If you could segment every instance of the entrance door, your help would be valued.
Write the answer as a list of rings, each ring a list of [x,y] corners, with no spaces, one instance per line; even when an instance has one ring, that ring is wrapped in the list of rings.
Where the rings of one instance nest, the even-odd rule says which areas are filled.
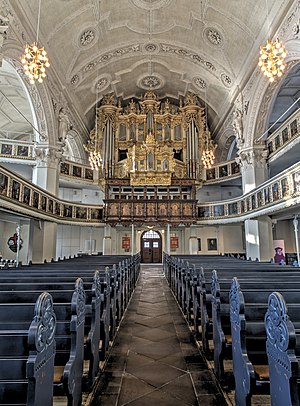
[[[144,232],[141,237],[141,241],[142,261],[144,263],[161,263],[162,257],[162,241],[160,233],[157,232],[152,230],[151,230]]]

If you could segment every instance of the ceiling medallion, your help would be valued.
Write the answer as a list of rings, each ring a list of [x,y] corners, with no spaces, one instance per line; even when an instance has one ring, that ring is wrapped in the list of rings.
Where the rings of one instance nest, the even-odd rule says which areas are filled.
[[[158,45],[157,45],[154,43],[147,43],[146,45],[145,43],[144,50],[149,53],[153,53],[159,50]]]
[[[194,77],[193,80],[194,85],[199,88],[201,89],[205,89],[207,87],[206,83],[202,78],[198,77]]]
[[[220,47],[223,43],[223,39],[222,34],[215,28],[209,27],[205,29],[204,34],[207,39],[211,45],[216,46]]]
[[[91,70],[96,66],[96,62],[90,62],[92,63],[88,63],[83,69],[84,72],[87,72]]]
[[[227,74],[223,73],[221,75],[221,80],[224,85],[229,88],[230,87],[232,86],[232,81],[231,79]]]
[[[164,84],[164,82],[162,78],[155,74],[151,74],[143,77],[138,81],[138,86],[143,89],[149,90],[150,89],[155,90],[161,88]]]
[[[106,76],[101,77],[96,80],[93,85],[92,88],[93,93],[95,93],[95,94],[102,91],[107,88],[110,84],[111,83],[111,79],[110,75],[106,75]]]
[[[174,0],[132,0],[130,1],[134,4],[133,5],[139,8],[150,10],[158,9],[169,6],[173,1]]]
[[[71,79],[71,84],[75,86],[79,81],[79,76],[78,75],[74,75]]]
[[[80,45],[84,47],[91,44],[95,39],[96,36],[95,31],[91,30],[93,29],[88,29],[81,33],[80,38],[79,36],[79,41]]]
[[[108,84],[108,80],[106,78],[103,78],[99,79],[96,83],[95,87],[97,91],[104,89],[107,85]]]

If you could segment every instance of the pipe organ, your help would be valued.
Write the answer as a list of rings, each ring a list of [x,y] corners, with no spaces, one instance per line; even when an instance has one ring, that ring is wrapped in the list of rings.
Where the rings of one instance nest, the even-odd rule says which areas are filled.
[[[158,204],[151,218],[152,222],[159,218],[160,202],[164,201],[164,206],[171,212],[162,217],[159,222],[182,223],[184,219],[183,213],[190,213],[188,223],[195,222],[196,189],[201,186],[203,165],[201,159],[209,134],[205,126],[204,108],[199,105],[196,95],[190,93],[176,104],[172,103],[167,99],[159,100],[154,91],[148,90],[140,100],[131,100],[127,105],[123,105],[113,94],[104,96],[100,107],[96,109],[96,119],[95,128],[91,131],[89,141],[86,147],[88,153],[101,156],[99,160],[99,182],[105,190],[106,204],[106,220],[111,223],[124,222],[122,201],[130,199],[133,205],[138,199],[141,206],[141,200],[157,200]],[[184,188],[189,198],[184,200],[185,205],[191,205],[189,210],[176,207],[172,214],[172,201],[166,205],[166,200],[174,200],[170,193],[164,194],[162,186],[172,188],[173,185]],[[127,199],[116,197],[112,190],[115,186],[128,188]],[[136,196],[134,192],[138,187],[144,187],[145,192],[142,196]],[[131,215],[127,216],[126,223],[132,221],[135,211],[134,207],[129,209]],[[156,188],[155,197],[146,194],[149,187]],[[110,212],[113,203],[114,210],[114,215]],[[147,218],[143,218],[143,222],[147,222]],[[180,190],[179,195],[184,195]]]

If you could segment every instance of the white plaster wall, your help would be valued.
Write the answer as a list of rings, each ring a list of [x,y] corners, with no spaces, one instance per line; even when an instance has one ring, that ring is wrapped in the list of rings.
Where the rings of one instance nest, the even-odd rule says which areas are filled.
[[[103,203],[104,196],[103,192],[99,190],[79,188],[67,188],[63,187],[65,188],[59,188],[59,198],[60,198],[67,201],[75,202],[87,204],[93,204],[102,205]]]
[[[285,252],[290,253],[295,253],[296,251],[295,237],[293,225],[293,221],[291,220],[281,220],[274,224],[274,239],[277,240],[284,240],[285,244]],[[298,239],[299,241],[299,236],[300,226],[298,226],[299,231],[298,232]]]
[[[223,249],[222,253],[244,253],[245,251],[244,243],[243,228],[241,224],[237,224],[239,225],[228,225],[220,227],[222,231]]]
[[[198,254],[206,255],[209,254],[219,254],[219,245],[220,247],[219,239],[219,235],[218,228],[214,226],[210,227],[197,227],[196,232],[195,234],[197,238],[201,238],[201,251],[198,251]],[[210,239],[215,239],[213,238],[217,238],[217,250],[212,251],[208,250],[208,245],[207,240]]]
[[[197,198],[201,203],[206,202],[210,202],[226,200],[231,199],[235,197],[241,196],[242,192],[242,191],[241,187],[237,186],[221,186],[207,185],[209,186],[204,186],[199,190],[197,194]]]
[[[87,227],[67,225],[58,225],[57,232],[56,257],[56,261],[60,256],[61,260],[64,256],[67,257],[77,255],[79,251],[85,252],[86,245],[85,241],[96,240],[95,252],[102,252],[103,244],[103,228],[97,227]]]

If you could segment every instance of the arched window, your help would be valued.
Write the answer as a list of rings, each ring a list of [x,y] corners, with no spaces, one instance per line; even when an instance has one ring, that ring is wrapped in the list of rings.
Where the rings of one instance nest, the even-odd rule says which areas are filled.
[[[153,230],[148,230],[150,231],[145,232],[142,237],[144,239],[159,239],[160,237],[160,236],[157,232]]]

